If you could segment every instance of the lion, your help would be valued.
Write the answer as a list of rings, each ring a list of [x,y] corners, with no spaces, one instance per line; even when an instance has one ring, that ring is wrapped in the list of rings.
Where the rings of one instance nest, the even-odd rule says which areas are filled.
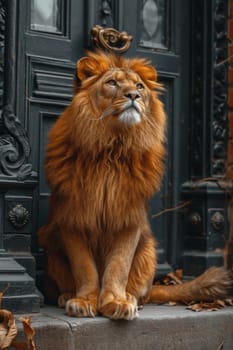
[[[231,285],[230,274],[222,268],[212,268],[197,278],[180,286],[154,286],[153,282],[156,270],[156,242],[150,228],[147,215],[147,201],[159,189],[164,171],[164,160],[166,152],[166,118],[163,105],[158,96],[160,85],[157,80],[157,71],[148,60],[141,58],[127,58],[97,51],[91,52],[77,62],[77,72],[78,82],[73,100],[56,122],[50,131],[45,164],[48,183],[51,189],[50,206],[48,221],[39,231],[39,243],[44,247],[47,257],[47,299],[64,308],[69,316],[80,317],[93,317],[98,314],[113,319],[122,319],[131,320],[138,316],[138,307],[147,302],[155,302],[203,300],[211,300],[225,297]]]

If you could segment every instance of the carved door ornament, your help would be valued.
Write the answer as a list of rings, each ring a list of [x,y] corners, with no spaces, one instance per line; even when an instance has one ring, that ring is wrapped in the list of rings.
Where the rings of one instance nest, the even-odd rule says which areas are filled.
[[[16,30],[15,23],[15,17],[17,19],[16,2],[6,2],[5,6],[8,6],[8,10],[5,12],[4,2],[1,4],[3,13],[0,13],[0,24],[3,20],[3,25],[5,28],[5,13],[7,13],[6,22],[6,27],[9,29],[2,33],[2,27],[0,33],[5,36],[5,40],[2,44],[5,52],[4,69],[4,90],[2,112],[0,115],[0,183],[8,178],[14,179],[17,181],[23,181],[34,175],[32,171],[32,166],[29,161],[30,151],[30,146],[26,131],[20,120],[14,113],[16,84],[16,66],[15,62],[16,50],[16,43],[17,37],[14,31]],[[5,41],[8,45],[4,46]]]
[[[30,217],[30,215],[27,209],[21,204],[17,204],[9,211],[8,215],[8,219],[15,229],[20,229],[24,227],[29,221]]]
[[[94,45],[98,48],[112,52],[118,53],[122,53],[127,51],[129,48],[133,37],[129,35],[126,31],[121,32],[113,28],[104,28],[98,25],[96,25],[96,26],[92,28],[91,33],[92,40]]]
[[[224,228],[225,220],[223,214],[218,211],[216,211],[212,216],[210,220],[212,226],[215,230],[219,231],[223,229]]]
[[[5,131],[5,133],[0,136],[0,175],[7,176],[12,176],[17,178],[17,180],[24,180],[32,174],[32,165],[28,161],[30,153],[30,147],[26,132],[21,123],[14,113],[11,105],[5,105],[3,109],[2,116],[2,120]]]

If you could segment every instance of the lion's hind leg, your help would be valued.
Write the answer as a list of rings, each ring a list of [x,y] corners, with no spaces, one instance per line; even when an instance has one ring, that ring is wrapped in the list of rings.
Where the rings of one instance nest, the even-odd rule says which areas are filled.
[[[59,254],[55,254],[50,251],[48,254],[49,257],[48,260],[47,272],[48,276],[47,282],[47,286],[46,290],[49,291],[50,289],[50,301],[52,296],[51,293],[51,285],[53,286],[54,292],[54,296],[53,301],[56,297],[56,301],[59,307],[65,307],[68,300],[72,298],[75,294],[75,288],[73,276],[72,276],[69,265],[66,259]]]
[[[41,227],[38,233],[39,238],[39,242],[44,248],[46,252],[47,259],[46,264],[46,269],[43,287],[42,291],[45,297],[45,302],[51,304],[57,304],[61,307],[65,307],[66,301],[73,297],[75,294],[74,280],[70,269],[69,262],[64,252],[64,249],[61,243],[55,236],[56,229],[53,225],[49,224]]]

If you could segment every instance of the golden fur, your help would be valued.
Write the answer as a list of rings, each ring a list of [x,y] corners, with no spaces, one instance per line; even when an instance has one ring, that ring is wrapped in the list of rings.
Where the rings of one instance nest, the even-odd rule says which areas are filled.
[[[94,316],[98,313],[110,318],[133,319],[137,314],[137,306],[147,301],[156,301],[206,299],[223,296],[230,283],[226,272],[222,269],[213,269],[198,279],[182,286],[166,287],[151,287],[156,268],[156,245],[147,218],[146,208],[148,199],[159,189],[164,166],[166,119],[162,103],[159,101],[156,90],[159,86],[156,71],[146,59],[130,59],[96,52],[81,59],[77,65],[77,75],[80,82],[73,100],[57,121],[50,132],[46,160],[46,171],[48,182],[51,188],[49,222],[39,230],[39,241],[45,248],[48,259],[47,271],[49,279],[47,293],[49,300],[58,298],[59,305],[66,307],[67,314],[71,316]]]

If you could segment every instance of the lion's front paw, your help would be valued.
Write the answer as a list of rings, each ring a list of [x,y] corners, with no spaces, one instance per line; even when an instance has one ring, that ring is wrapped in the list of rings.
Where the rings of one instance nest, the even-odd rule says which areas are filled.
[[[117,298],[105,304],[103,300],[103,305],[100,305],[99,310],[103,316],[107,317],[111,319],[119,319],[132,320],[137,317],[138,317],[138,307],[136,298],[131,295],[127,294],[127,299],[119,299]]]
[[[76,297],[75,296],[75,293],[70,293],[66,292],[68,293],[64,293],[59,296],[58,301],[58,306],[62,308],[64,308],[66,306],[66,302],[72,298]]]
[[[71,299],[66,302],[66,312],[68,316],[79,317],[95,317],[97,314],[97,302],[96,300],[92,300],[88,298],[84,298],[80,297],[81,298],[75,298]]]

